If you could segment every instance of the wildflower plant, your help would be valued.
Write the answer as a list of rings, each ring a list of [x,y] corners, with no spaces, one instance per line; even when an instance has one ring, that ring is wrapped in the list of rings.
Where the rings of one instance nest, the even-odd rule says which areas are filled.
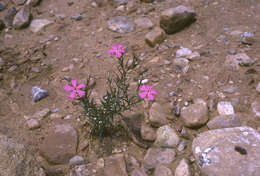
[[[78,94],[80,102],[84,109],[85,116],[87,119],[86,124],[90,124],[91,134],[97,136],[102,137],[113,129],[117,124],[115,121],[115,116],[119,117],[119,123],[127,132],[136,144],[142,146],[142,144],[136,139],[127,126],[123,119],[123,112],[127,111],[131,111],[135,105],[141,101],[146,98],[150,101],[154,101],[154,97],[157,93],[153,88],[153,86],[145,85],[143,84],[141,88],[142,76],[136,88],[136,94],[130,94],[129,91],[130,84],[128,82],[128,74],[131,70],[135,69],[138,64],[140,60],[134,55],[131,63],[129,59],[124,61],[124,54],[126,50],[124,49],[123,45],[119,44],[117,45],[112,45],[110,50],[107,52],[109,53],[117,58],[117,70],[112,76],[108,73],[107,82],[107,89],[104,97],[100,99],[100,101],[98,104],[95,100],[91,95],[92,86],[90,76],[87,80],[86,84],[79,84],[77,87],[77,83],[75,80],[71,80],[72,86],[65,85],[64,90],[70,92],[69,98],[74,99]]]
[[[109,73],[107,79],[107,89],[104,97],[100,99],[100,103],[95,102],[94,98],[91,97],[90,80],[89,78],[87,82],[85,90],[85,97],[80,99],[85,111],[85,113],[88,118],[88,122],[91,127],[91,133],[97,135],[101,137],[106,133],[113,129],[115,125],[114,118],[116,116],[123,118],[122,112],[130,110],[137,104],[143,100],[139,96],[138,98],[138,93],[131,95],[129,93],[129,88],[130,84],[128,83],[127,76],[130,70],[134,69],[138,65],[139,59],[134,55],[133,60],[130,64],[129,60],[124,61],[124,56],[125,50],[121,44],[117,45],[112,45],[110,50],[108,52],[116,57],[118,62],[117,71],[112,77]],[[138,92],[140,86],[140,82],[137,86],[136,92]]]

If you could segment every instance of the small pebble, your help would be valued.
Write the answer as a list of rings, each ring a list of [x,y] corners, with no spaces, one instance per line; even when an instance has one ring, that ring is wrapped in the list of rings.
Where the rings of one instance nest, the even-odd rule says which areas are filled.
[[[180,151],[182,151],[186,148],[187,144],[187,142],[185,141],[181,141],[178,146],[178,151],[182,152]]]
[[[35,103],[36,102],[48,96],[48,92],[45,90],[40,88],[40,87],[35,86],[33,87],[32,88],[32,99]]]
[[[40,127],[40,124],[38,120],[34,119],[30,119],[26,121],[27,124],[30,130],[32,130],[36,129]]]
[[[58,108],[54,108],[56,109],[52,110],[52,113],[55,113],[61,110]]]
[[[229,49],[228,54],[233,55],[237,54],[236,50],[230,50]]]
[[[70,18],[77,21],[79,21],[83,19],[83,16],[80,14],[77,14],[73,16]]]

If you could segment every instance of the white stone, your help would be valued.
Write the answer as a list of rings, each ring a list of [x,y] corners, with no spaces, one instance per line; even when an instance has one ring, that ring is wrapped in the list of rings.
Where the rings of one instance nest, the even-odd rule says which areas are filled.
[[[231,103],[232,102],[222,101],[218,103],[217,108],[219,114],[222,115],[230,115],[235,114],[234,109]]]
[[[181,47],[181,48],[177,50],[176,55],[176,57],[185,57],[192,54],[192,51],[188,48]]]
[[[35,33],[39,32],[41,30],[45,27],[53,23],[52,21],[45,19],[35,19],[34,21],[33,19],[30,25],[30,30]]]

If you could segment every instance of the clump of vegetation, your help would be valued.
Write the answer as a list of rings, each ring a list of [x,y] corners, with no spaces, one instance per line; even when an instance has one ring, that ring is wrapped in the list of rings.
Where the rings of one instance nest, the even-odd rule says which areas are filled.
[[[122,113],[126,111],[131,111],[134,106],[146,98],[150,101],[154,100],[154,95],[158,93],[152,89],[154,87],[147,85],[141,85],[141,78],[136,88],[136,94],[129,94],[130,83],[129,85],[127,78],[129,72],[135,68],[138,64],[140,60],[135,56],[133,56],[133,60],[131,62],[128,60],[124,60],[123,56],[125,52],[124,46],[120,44],[118,45],[112,45],[109,53],[116,56],[118,63],[117,70],[112,77],[109,73],[107,79],[107,89],[104,97],[97,103],[93,97],[91,97],[91,91],[92,89],[90,76],[88,79],[86,84],[81,83],[77,86],[77,80],[71,80],[71,86],[67,84],[65,85],[64,89],[71,92],[68,98],[75,99],[78,94],[80,102],[84,109],[85,117],[87,118],[87,122],[90,126],[91,132],[92,135],[97,136],[101,138],[110,131],[114,128],[117,123],[114,122],[115,117],[119,117],[119,124],[126,130],[128,134],[133,140],[137,144],[142,147],[146,148],[145,144],[140,143],[124,121]]]

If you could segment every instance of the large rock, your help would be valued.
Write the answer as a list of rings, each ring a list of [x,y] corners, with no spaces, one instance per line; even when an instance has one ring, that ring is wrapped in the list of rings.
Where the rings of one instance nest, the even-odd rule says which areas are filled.
[[[110,156],[109,157],[105,159],[104,175],[107,176],[127,176],[126,168],[125,159],[123,154],[118,154]]]
[[[207,122],[209,117],[208,116],[208,109],[207,105],[205,101],[201,99],[197,99],[194,104],[192,104],[187,107],[183,107],[181,111],[181,118],[184,123],[185,126],[188,127],[194,128],[195,127],[199,127],[203,125]]]
[[[165,125],[161,127],[157,130],[157,136],[156,140],[154,144],[156,145],[154,146],[163,147],[175,147],[177,146],[179,142],[179,138],[175,130],[170,127],[171,126]]]
[[[207,125],[209,129],[215,129],[224,128],[237,127],[241,126],[241,122],[240,120],[241,118],[239,114],[234,114],[230,115],[220,115],[215,117],[208,122]]]
[[[74,156],[75,156],[77,147],[77,133],[75,129],[69,124],[59,124],[57,125],[56,125],[52,128],[44,139],[42,143],[39,148],[41,155],[43,155],[49,162],[57,164],[64,164],[68,163],[70,159]]]
[[[202,173],[209,176],[248,176],[259,176],[260,170],[260,135],[257,131],[250,127],[236,127],[234,128],[227,128],[207,131],[200,134],[193,141],[192,146],[192,150],[196,160],[200,168]]]
[[[107,22],[108,26],[108,30],[109,29],[112,31],[122,33],[127,33],[135,31],[135,25],[130,22],[129,22],[125,16],[118,16],[110,18]]]
[[[167,34],[172,34],[181,30],[196,20],[195,19],[196,14],[194,10],[189,7],[186,7],[182,5],[179,6],[174,8],[170,8],[163,11],[160,17],[160,24],[161,28],[163,28]]]
[[[143,165],[144,168],[149,170],[154,168],[158,165],[163,164],[168,164],[172,163],[175,159],[176,157],[176,153],[174,149],[166,148],[149,148],[144,158]]]
[[[162,107],[159,103],[153,103],[150,109],[149,114],[149,119],[152,125],[157,127],[167,124],[166,114],[165,113]]]
[[[26,5],[22,7],[14,17],[13,23],[13,27],[16,29],[19,29],[27,27],[30,24],[31,16],[32,18],[31,13],[30,6]]]
[[[16,143],[13,139],[12,141],[12,139],[0,134],[0,175],[3,176],[45,176],[43,169],[41,169],[37,163],[37,162],[33,155],[21,144]]]

